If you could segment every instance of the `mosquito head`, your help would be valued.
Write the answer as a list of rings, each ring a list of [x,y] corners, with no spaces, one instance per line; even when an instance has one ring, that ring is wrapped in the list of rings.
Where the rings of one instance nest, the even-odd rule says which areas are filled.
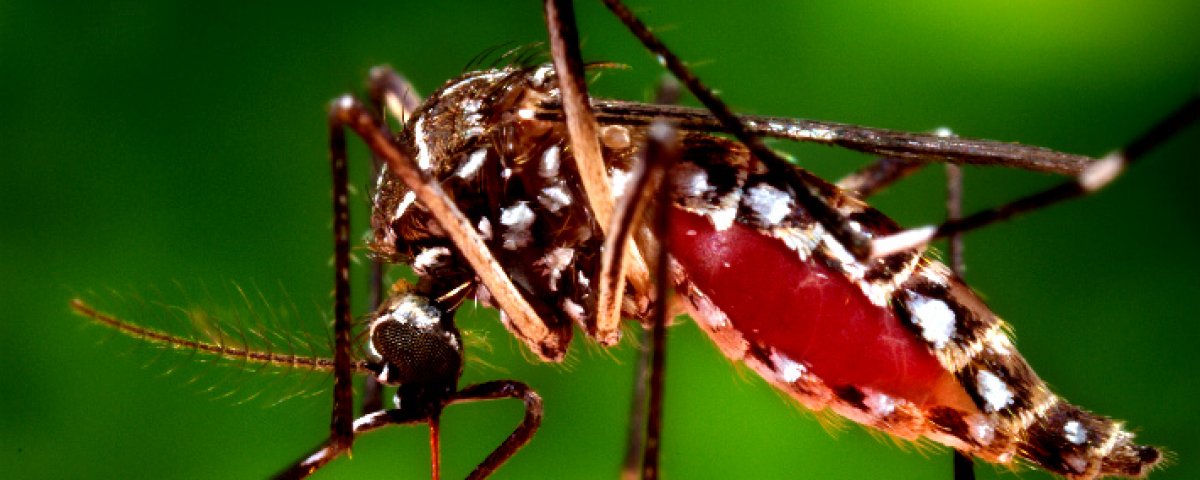
[[[403,294],[392,297],[375,313],[370,325],[368,350],[379,381],[388,385],[401,385],[435,389],[446,388],[453,390],[462,371],[463,357],[460,334],[443,312],[424,297],[411,294]]]

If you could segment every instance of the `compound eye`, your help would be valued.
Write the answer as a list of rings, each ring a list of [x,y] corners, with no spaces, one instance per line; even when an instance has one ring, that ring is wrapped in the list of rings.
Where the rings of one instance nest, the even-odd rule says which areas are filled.
[[[440,384],[453,386],[461,373],[463,353],[459,333],[451,326],[442,325],[442,312],[424,297],[408,294],[390,298],[377,312],[371,324],[369,346],[372,359],[382,364],[378,377],[380,382],[388,385],[411,384]]]

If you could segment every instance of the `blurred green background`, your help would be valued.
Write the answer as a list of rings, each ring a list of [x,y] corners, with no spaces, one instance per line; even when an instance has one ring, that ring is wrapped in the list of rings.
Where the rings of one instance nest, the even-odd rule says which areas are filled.
[[[534,2],[358,2],[346,7],[306,2],[2,2],[0,6],[0,226],[0,386],[0,470],[8,478],[261,478],[297,458],[325,436],[329,395],[272,403],[222,391],[256,391],[255,374],[228,380],[212,366],[142,348],[70,314],[67,300],[79,292],[196,285],[259,285],[276,299],[279,284],[312,324],[326,317],[331,274],[324,107],[336,94],[360,90],[371,65],[391,63],[427,94],[489,47],[543,41],[540,7]],[[962,135],[1017,141],[1096,156],[1117,148],[1200,86],[1200,2],[1165,2],[996,1],[976,2],[796,2],[638,1],[632,5],[739,111],[824,119],[919,131],[947,125]],[[968,236],[968,279],[1017,330],[1022,352],[1060,394],[1090,409],[1127,420],[1144,441],[1176,451],[1176,462],[1155,478],[1200,478],[1200,382],[1196,382],[1200,258],[1197,254],[1200,129],[1192,128],[1101,194]],[[686,323],[672,330],[663,464],[669,478],[949,478],[949,456],[942,450],[895,446],[853,425],[827,427],[721,356],[694,327]],[[487,333],[493,352],[473,351],[496,368],[470,368],[467,382],[508,376],[530,383],[546,400],[546,424],[533,442],[498,473],[497,478],[614,478],[620,459],[632,364],[630,347],[604,352],[579,341],[565,366],[534,363],[488,313],[460,324]],[[624,62],[633,69],[606,73],[594,86],[599,95],[645,100],[661,70],[595,2],[578,5],[587,59]],[[382,431],[359,440],[352,460],[340,460],[321,473],[323,478],[426,478],[428,452],[423,428]],[[446,478],[461,478],[520,418],[515,401],[453,408],[447,413],[444,456]],[[910,226],[938,220],[942,214],[939,168],[879,196],[876,205]],[[969,169],[967,184],[971,210],[1050,185],[1048,176],[995,169]],[[868,159],[828,149],[787,147],[806,166],[833,179]],[[361,146],[354,164],[361,183],[368,175]],[[983,465],[981,477],[1017,478]]]

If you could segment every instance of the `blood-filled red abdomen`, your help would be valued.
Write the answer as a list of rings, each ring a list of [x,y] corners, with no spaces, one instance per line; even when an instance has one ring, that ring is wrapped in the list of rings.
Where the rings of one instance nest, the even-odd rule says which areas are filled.
[[[809,371],[834,388],[847,385],[866,387],[922,405],[954,403],[945,393],[955,381],[923,343],[907,330],[889,309],[873,305],[856,286],[841,273],[815,261],[803,261],[780,241],[738,223],[718,232],[708,219],[696,214],[673,208],[670,220],[670,253],[681,265],[693,283],[726,315],[733,326],[752,344],[771,348],[808,367]]]

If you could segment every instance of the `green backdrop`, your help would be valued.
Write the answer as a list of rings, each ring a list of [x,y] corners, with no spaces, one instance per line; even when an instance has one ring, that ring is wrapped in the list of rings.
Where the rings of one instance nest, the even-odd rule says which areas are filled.
[[[428,93],[489,47],[543,41],[540,7],[534,2],[358,2],[347,7],[293,2],[24,2],[0,1],[0,318],[0,468],[6,478],[257,478],[271,473],[315,445],[327,429],[328,392],[273,405],[291,383],[142,348],[70,314],[66,302],[78,292],[164,290],[167,302],[182,302],[178,287],[215,311],[231,300],[191,289],[256,285],[282,304],[281,288],[311,325],[328,315],[330,239],[324,107],[336,94],[360,90],[369,66],[389,62]],[[1119,146],[1200,86],[1200,2],[987,1],[983,2],[793,2],[639,1],[633,5],[739,111],[816,118],[919,131],[947,125],[963,135],[1018,141],[1097,156]],[[1021,350],[1059,393],[1090,409],[1127,420],[1144,441],[1173,449],[1177,460],[1156,479],[1200,477],[1200,420],[1195,308],[1200,290],[1197,244],[1200,129],[1192,128],[1100,194],[968,236],[968,279],[1017,330]],[[950,478],[945,450],[896,446],[853,425],[821,423],[743,369],[730,366],[692,324],[672,329],[663,463],[670,478]],[[471,367],[468,382],[510,376],[531,383],[546,399],[546,423],[534,442],[499,472],[498,478],[613,478],[619,464],[632,365],[629,347],[605,351],[579,341],[566,365],[536,364],[496,322],[494,312],[460,320],[487,337],[493,351],[472,351],[493,367]],[[593,1],[579,5],[586,58],[628,63],[632,70],[608,72],[594,85],[600,95],[644,100],[661,70]],[[386,430],[360,439],[353,456],[322,471],[324,478],[425,478],[428,454],[423,428]],[[515,402],[457,407],[447,413],[444,455],[447,479],[460,477],[505,435],[520,415]],[[876,204],[909,226],[937,221],[941,215],[941,169],[934,169],[878,197]],[[968,206],[979,209],[1050,184],[1047,176],[994,169],[968,170]],[[804,165],[832,178],[868,160],[832,149],[788,147]],[[356,175],[366,182],[364,150],[356,148]],[[1016,478],[990,467],[979,467],[982,478]]]

